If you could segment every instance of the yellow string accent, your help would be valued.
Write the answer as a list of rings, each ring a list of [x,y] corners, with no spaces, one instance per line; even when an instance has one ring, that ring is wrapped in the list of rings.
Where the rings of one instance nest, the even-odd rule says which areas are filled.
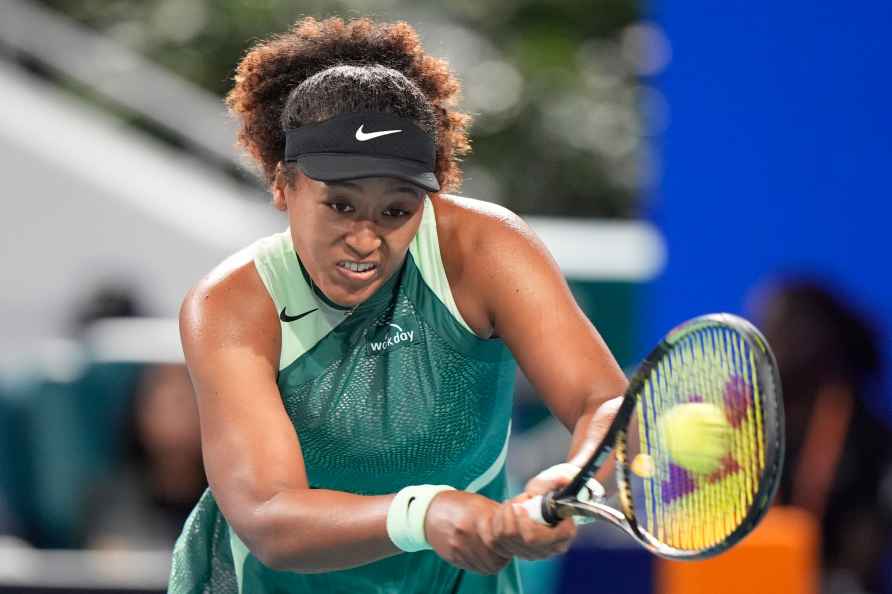
[[[643,385],[643,394],[639,400],[639,404],[637,410],[639,433],[640,453],[652,457],[652,448],[650,444],[650,437],[648,431],[649,426],[653,426],[645,418],[653,398],[653,387],[650,377]],[[643,484],[645,499],[645,529],[653,533],[655,521],[653,510],[653,483],[651,479],[644,478]]]

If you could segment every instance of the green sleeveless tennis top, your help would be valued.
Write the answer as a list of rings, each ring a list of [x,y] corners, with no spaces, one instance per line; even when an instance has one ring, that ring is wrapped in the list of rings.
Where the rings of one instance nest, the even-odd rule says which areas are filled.
[[[439,249],[435,215],[430,199],[425,199],[419,228],[402,268],[367,300],[351,311],[338,307],[317,291],[297,258],[288,229],[254,243],[254,263],[280,314],[282,341],[277,383],[287,412],[299,438],[310,487],[373,495],[393,493],[412,484],[446,484],[500,501],[508,496],[504,465],[509,435],[515,363],[503,341],[477,338],[460,314],[448,283]],[[514,561],[493,577],[465,571],[446,563],[433,551],[406,553],[346,570],[312,574],[272,570],[261,563],[230,528],[208,489],[189,516],[174,549],[169,591],[174,594],[372,593],[379,594],[520,593],[520,583]]]

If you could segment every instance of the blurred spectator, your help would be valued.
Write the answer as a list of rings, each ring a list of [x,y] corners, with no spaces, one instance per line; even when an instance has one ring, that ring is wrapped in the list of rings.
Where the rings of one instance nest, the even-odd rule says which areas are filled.
[[[73,334],[78,337],[94,322],[102,319],[111,318],[138,317],[146,315],[143,307],[136,295],[136,291],[124,284],[118,283],[107,283],[99,286],[87,296],[74,313],[70,324]]]
[[[188,514],[206,487],[201,455],[198,417],[190,380],[184,364],[165,364],[146,367],[139,388],[131,401],[122,441],[126,449],[118,469],[101,482],[88,494],[87,515],[90,520],[87,529],[87,544],[88,548],[123,549],[171,549]]]
[[[882,374],[878,333],[853,307],[819,283],[808,281],[787,281],[762,291],[755,302],[756,316],[777,357],[781,373],[786,414],[787,447],[784,472],[777,502],[806,509],[820,521],[822,533],[823,590],[828,593],[884,592],[883,555],[888,550],[892,531],[892,513],[887,486],[892,478],[892,430],[869,409],[870,390],[878,388]]]
[[[134,390],[141,365],[137,362],[107,364],[93,360],[85,342],[88,328],[99,319],[142,315],[142,308],[130,282],[119,279],[89,289],[68,312],[65,332],[32,345],[25,345],[8,366],[0,370],[0,532],[10,532],[41,548],[70,548],[80,546],[83,541],[83,519],[80,504],[86,487],[105,474],[118,453],[114,443],[126,404]]]

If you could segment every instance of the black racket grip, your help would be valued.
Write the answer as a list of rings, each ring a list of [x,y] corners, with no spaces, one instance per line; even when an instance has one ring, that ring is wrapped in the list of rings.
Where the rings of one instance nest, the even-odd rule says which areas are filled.
[[[558,507],[555,499],[556,491],[550,491],[542,496],[541,505],[541,513],[542,517],[549,525],[554,526],[558,524],[562,519],[558,514]]]

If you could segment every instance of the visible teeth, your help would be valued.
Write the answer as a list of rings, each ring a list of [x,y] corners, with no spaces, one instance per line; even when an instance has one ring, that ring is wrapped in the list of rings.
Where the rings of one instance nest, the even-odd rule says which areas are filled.
[[[372,263],[357,263],[346,261],[340,263],[340,265],[352,271],[357,272],[364,272],[373,269],[376,265]]]

